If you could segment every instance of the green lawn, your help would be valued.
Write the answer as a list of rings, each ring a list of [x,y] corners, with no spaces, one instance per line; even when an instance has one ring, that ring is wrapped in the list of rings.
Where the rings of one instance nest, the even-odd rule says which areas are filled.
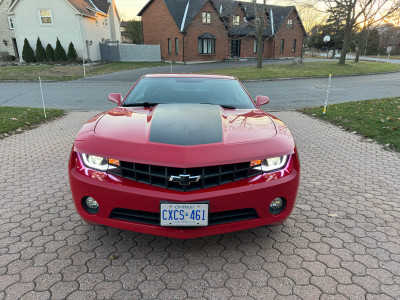
[[[329,105],[324,116],[323,113],[323,107],[311,108],[301,110],[305,113],[333,123],[351,131],[355,131],[359,134],[366,138],[370,138],[375,140],[379,143],[385,145],[385,149],[391,149],[400,152],[400,96],[394,98],[390,98],[371,100],[353,102]]]
[[[0,107],[0,139],[14,132],[22,132],[23,130],[31,128],[40,123],[46,122],[51,120],[64,114],[64,111],[60,109],[46,109],[47,119],[44,118],[44,114],[43,109],[39,108],[13,107]]]
[[[307,77],[315,77],[328,76],[332,73],[332,76],[347,75],[351,75],[400,71],[400,64],[391,64],[372,62],[362,62],[356,63],[347,61],[345,65],[340,65],[336,62],[328,61],[326,62],[307,62],[302,65],[295,65],[291,63],[285,64],[264,64],[262,69],[259,69],[254,66],[248,67],[215,70],[202,72],[201,73],[227,75],[234,76],[241,80],[252,80],[267,79],[284,78]]]
[[[82,65],[26,65],[22,66],[0,66],[0,80],[38,80],[39,75],[42,80],[48,80],[65,81],[74,80],[83,77],[83,69]],[[121,71],[162,66],[166,63],[158,62],[116,62],[114,63],[108,63],[95,66],[86,66],[86,76],[92,76]]]

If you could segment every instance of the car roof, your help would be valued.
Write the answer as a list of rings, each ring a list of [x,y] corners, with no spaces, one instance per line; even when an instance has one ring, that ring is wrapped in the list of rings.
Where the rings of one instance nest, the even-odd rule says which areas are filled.
[[[220,75],[202,74],[197,74],[181,73],[165,74],[159,73],[161,74],[148,74],[142,77],[147,78],[199,78],[218,79],[222,79],[237,80],[235,77],[231,76]]]

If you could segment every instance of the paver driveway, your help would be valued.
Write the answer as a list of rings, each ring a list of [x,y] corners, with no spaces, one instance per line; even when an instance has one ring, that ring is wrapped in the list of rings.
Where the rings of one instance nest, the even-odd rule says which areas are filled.
[[[147,235],[98,226],[94,227],[84,224],[76,213],[69,191],[67,175],[67,161],[72,142],[83,121],[92,116],[92,112],[72,112],[62,119],[27,132],[0,140],[1,163],[0,188],[0,299],[133,299],[146,298],[173,299],[196,298],[219,299],[346,299],[400,299],[400,193],[399,189],[400,159],[398,154],[385,151],[377,144],[361,142],[358,136],[295,112],[277,113],[290,127],[297,141],[302,163],[302,177],[297,204],[291,217],[281,226],[259,228],[228,234],[190,240],[178,240]]]

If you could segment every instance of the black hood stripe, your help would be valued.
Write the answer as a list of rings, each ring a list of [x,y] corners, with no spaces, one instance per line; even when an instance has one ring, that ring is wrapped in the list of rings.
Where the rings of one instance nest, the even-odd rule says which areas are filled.
[[[219,105],[195,104],[159,104],[156,108],[152,121],[150,132],[150,141],[153,142],[166,144],[186,146],[206,144],[217,143],[222,142],[222,124]]]

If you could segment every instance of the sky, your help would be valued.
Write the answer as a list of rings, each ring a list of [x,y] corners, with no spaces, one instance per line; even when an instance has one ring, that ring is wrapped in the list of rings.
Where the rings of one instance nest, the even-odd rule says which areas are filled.
[[[115,0],[116,5],[119,13],[122,19],[125,20],[130,20],[138,17],[136,16],[139,12],[148,1],[149,0]],[[271,4],[273,2],[269,0],[270,1],[266,1]],[[251,1],[249,0],[244,0],[247,1]]]
[[[125,20],[130,20],[136,17],[139,12],[142,8],[148,1],[149,0],[115,0],[116,5],[119,13],[122,19]]]

